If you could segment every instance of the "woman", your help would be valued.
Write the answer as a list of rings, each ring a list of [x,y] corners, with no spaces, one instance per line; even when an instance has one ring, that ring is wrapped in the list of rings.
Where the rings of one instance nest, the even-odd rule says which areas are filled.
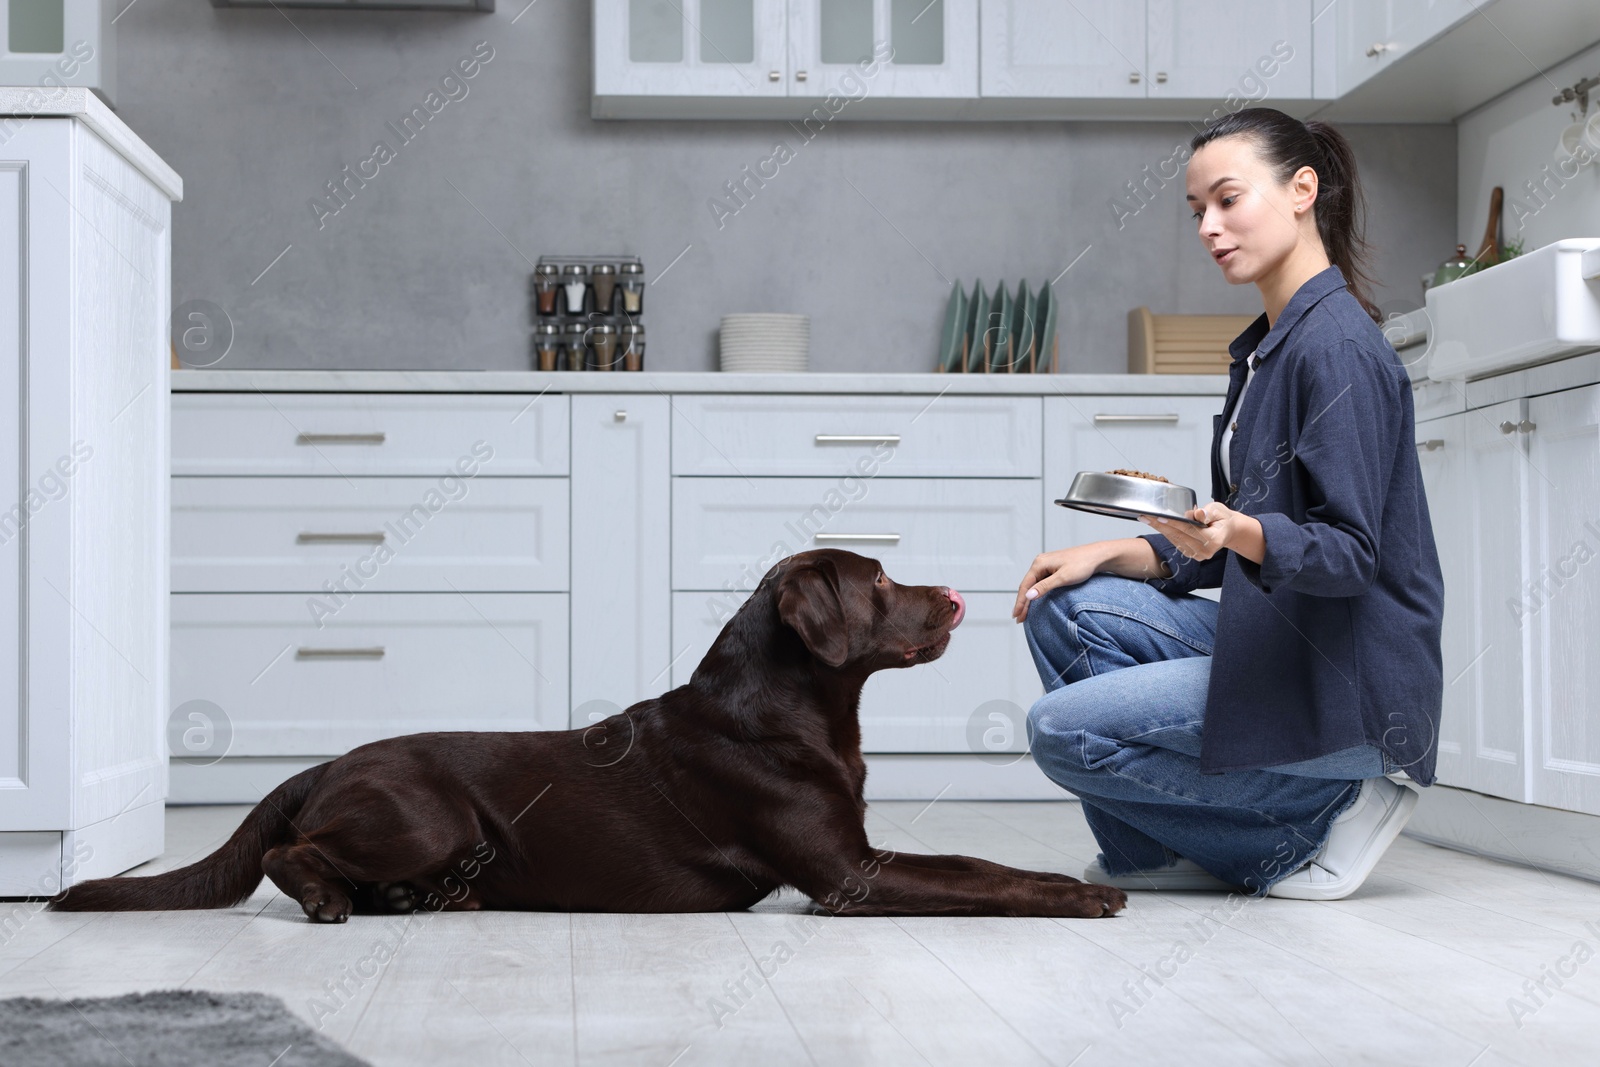
[[[1399,772],[1420,786],[1432,785],[1442,696],[1441,630],[1443,583],[1414,445],[1409,376],[1376,324],[1363,262],[1362,199],[1351,147],[1333,127],[1254,107],[1224,117],[1193,139],[1185,187],[1201,241],[1230,284],[1256,284],[1265,312],[1231,344],[1230,388],[1212,440],[1213,501],[1188,513],[1205,527],[1145,517],[1155,533],[1047,552],[1036,559],[1019,587],[1015,609],[1047,691],[1028,713],[1031,753],[1048,776],[1080,797],[1086,819],[1103,851],[1083,877],[1128,888],[1246,888],[1255,895],[1338,900],[1357,889],[1408,819],[1418,794]],[[1221,586],[1220,604],[1189,591]]]

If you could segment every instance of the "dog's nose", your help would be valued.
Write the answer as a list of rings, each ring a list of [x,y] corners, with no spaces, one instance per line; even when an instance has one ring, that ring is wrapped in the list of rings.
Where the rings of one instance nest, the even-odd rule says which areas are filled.
[[[945,592],[951,601],[954,614],[954,618],[951,624],[952,629],[959,625],[965,615],[965,600],[958,592],[951,588],[945,586]]]

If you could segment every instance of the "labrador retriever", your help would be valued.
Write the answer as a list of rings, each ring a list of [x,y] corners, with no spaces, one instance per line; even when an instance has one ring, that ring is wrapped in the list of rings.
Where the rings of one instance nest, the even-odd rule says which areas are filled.
[[[863,684],[872,673],[938,659],[966,611],[962,597],[946,586],[903,586],[887,578],[877,560],[826,548],[799,553],[776,564],[721,632],[686,684],[585,728],[562,731],[422,733],[378,741],[295,775],[267,794],[220,849],[195,864],[156,876],[89,880],[54,898],[56,910],[155,910],[232,907],[250,895],[265,875],[315,922],[342,923],[355,911],[407,911],[418,908],[665,912],[745,910],[784,886],[792,886],[835,915],[1104,916],[1120,912],[1127,900],[1121,889],[958,855],[918,855],[875,849],[868,841],[858,706]]]

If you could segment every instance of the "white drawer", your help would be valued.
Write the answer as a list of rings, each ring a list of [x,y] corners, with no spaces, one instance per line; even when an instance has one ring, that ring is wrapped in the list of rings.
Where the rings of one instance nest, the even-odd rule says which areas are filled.
[[[380,738],[433,730],[526,730],[567,728],[567,594],[446,594],[373,594],[354,597],[319,629],[308,615],[305,598],[297,595],[175,595],[172,599],[171,687],[174,711],[191,701],[207,701],[222,713],[200,704],[187,709],[212,719],[216,738],[206,745],[203,720],[196,720],[194,757],[332,755]]]
[[[465,479],[411,478],[191,478],[172,479],[171,579],[174,592],[296,592],[324,595],[328,583],[353,592],[558,591],[569,588],[569,482],[565,478]]]
[[[1412,382],[1414,422],[1418,423],[1467,410],[1467,396],[1459,381],[1434,381],[1430,379],[1422,379]]]
[[[1199,504],[1211,501],[1210,447],[1216,418],[1224,405],[1225,397],[1131,397],[1085,396],[1046,398],[1045,473],[1045,549],[1051,551],[1097,541],[1141,536],[1153,531],[1135,521],[1063,508],[1052,503],[1066,494],[1077,471],[1100,471],[1124,468],[1152,472],[1195,490]]]
[[[972,480],[951,479],[683,478],[673,479],[673,588],[688,590],[750,589],[773,563],[794,552],[823,547],[844,548],[881,561],[891,578],[906,584],[947,584],[961,591],[1015,589],[1041,545],[1041,493],[1038,479]]]
[[[871,677],[863,691],[861,703],[862,745],[866,752],[1024,753],[1027,748],[1025,713],[1044,691],[1021,628],[1009,616],[1016,592],[976,593],[964,596],[968,611],[941,659],[909,668],[881,671]],[[673,595],[673,647],[678,657],[672,668],[671,686],[684,685],[744,596],[678,592]]]
[[[672,473],[682,475],[804,475],[837,476],[875,458],[878,477],[1038,477],[1041,465],[1041,410],[1039,397],[899,396],[784,396],[692,395],[673,398]]]
[[[174,475],[441,475],[458,469],[459,462],[478,460],[478,476],[563,475],[568,472],[568,398],[564,395],[491,395],[179,393],[172,396],[172,468]]]

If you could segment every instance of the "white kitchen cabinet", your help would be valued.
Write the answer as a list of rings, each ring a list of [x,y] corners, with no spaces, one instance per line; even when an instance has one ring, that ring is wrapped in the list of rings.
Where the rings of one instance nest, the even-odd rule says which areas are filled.
[[[1127,468],[1152,472],[1195,490],[1199,504],[1211,500],[1210,448],[1216,415],[1221,411],[1222,398],[1182,397],[1079,396],[1045,398],[1045,551],[1051,551],[1097,541],[1142,536],[1153,531],[1137,522],[1056,506],[1053,501],[1066,495],[1076,472]],[[1196,590],[1211,600],[1220,597],[1219,589]]]
[[[1270,106],[1274,100],[1311,98],[1312,92],[1312,31],[1310,6],[1306,0],[1167,0],[1147,0],[1147,88],[1149,97],[1213,100],[1226,111],[1228,101],[1259,101]]]
[[[1080,0],[1071,4],[1056,0],[983,0],[981,7],[982,31],[981,92],[984,97],[1052,98],[1144,98],[1146,94],[1146,0]]]
[[[1335,92],[1342,96],[1487,5],[1480,0],[1338,0],[1314,0],[1318,8],[1317,32],[1333,36]]]
[[[209,744],[188,752],[175,747],[174,756],[211,764],[223,757],[333,756],[370,741],[415,732],[565,729],[568,721],[568,598],[566,594],[449,593],[427,594],[368,594],[348,599],[333,616],[313,618],[300,594],[188,594],[174,596],[172,608],[172,696],[174,717],[203,724]]]
[[[756,99],[788,97],[821,102],[829,98],[974,98],[978,91],[977,0],[594,0],[594,91],[596,98],[669,97]]]
[[[594,91],[596,96],[783,97],[789,92],[786,71],[788,30],[786,0],[595,0],[593,10]]]
[[[1026,759],[1025,713],[1044,691],[1022,631],[1009,614],[1016,596],[1013,591],[963,594],[968,608],[944,655],[933,662],[875,673],[863,688],[860,709],[863,750],[872,753],[976,753],[994,759],[998,753],[1016,753],[1018,759]],[[726,623],[748,595],[724,596],[703,592],[673,593],[673,631],[681,654],[672,667],[672,687],[685,684]]]
[[[115,100],[115,25],[119,5],[112,0],[8,0],[0,6],[0,29],[4,42],[0,49],[0,85],[28,87],[41,98],[63,86],[91,88],[110,104]]]
[[[1466,534],[1472,520],[1470,469],[1466,446],[1466,413],[1456,413],[1415,424],[1417,456],[1441,568],[1444,592],[1441,644],[1444,689],[1437,754],[1436,776],[1441,784],[1470,787],[1476,702],[1471,693],[1476,679],[1467,669],[1474,657],[1471,609],[1472,565],[1471,543]]]
[[[1527,458],[1530,567],[1515,609],[1522,627],[1531,637],[1528,687],[1532,700],[1529,741],[1531,802],[1600,816],[1600,659],[1593,655],[1600,623],[1600,511],[1594,504],[1600,497],[1600,384],[1533,397],[1528,402]]]
[[[660,394],[575,395],[571,398],[572,450],[571,628],[575,638],[572,647],[572,727],[589,726],[592,712],[607,710],[589,703],[602,700],[620,709],[665,691],[674,650],[670,628],[670,456],[672,400]]]
[[[25,89],[0,88],[0,115],[7,131],[0,157],[0,298],[4,308],[0,353],[0,462],[8,484],[0,501],[0,897],[50,894],[83,878],[115,874],[162,853],[166,769],[169,474],[168,415],[171,203],[182,196],[181,180],[86,88],[61,89],[45,105]]]
[[[789,0],[790,97],[914,97],[971,98],[978,94],[978,0]]]

